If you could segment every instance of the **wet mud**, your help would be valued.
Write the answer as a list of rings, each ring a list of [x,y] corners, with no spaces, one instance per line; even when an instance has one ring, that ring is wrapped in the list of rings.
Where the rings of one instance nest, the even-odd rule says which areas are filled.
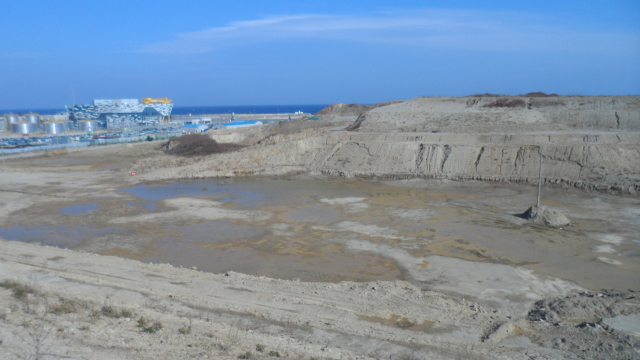
[[[474,262],[529,269],[536,273],[560,278],[589,289],[609,288],[638,290],[640,224],[636,215],[640,208],[637,200],[603,195],[589,196],[582,192],[548,190],[543,203],[566,213],[573,219],[573,226],[565,229],[552,229],[530,224],[517,216],[535,199],[534,188],[507,184],[465,183],[414,180],[389,182],[253,179],[209,180],[139,185],[114,191],[112,197],[77,199],[74,204],[63,202],[29,207],[11,215],[12,224],[0,229],[0,238],[34,242],[109,255],[123,256],[155,263],[169,263],[216,273],[230,270],[254,275],[306,281],[359,281],[404,279],[428,283],[443,281],[433,277],[433,263],[453,258]]]

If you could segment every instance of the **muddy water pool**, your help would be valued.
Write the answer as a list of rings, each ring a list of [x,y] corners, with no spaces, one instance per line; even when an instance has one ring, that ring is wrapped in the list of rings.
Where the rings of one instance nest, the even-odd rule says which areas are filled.
[[[535,202],[535,187],[475,182],[409,181],[392,182],[238,179],[188,181],[165,184],[146,184],[117,191],[111,199],[77,199],[75,204],[40,210],[53,225],[18,224],[0,229],[0,237],[10,240],[30,241],[104,254],[128,257],[155,263],[168,263],[213,272],[236,271],[255,275],[306,281],[375,280],[404,279],[445,290],[453,282],[475,294],[498,287],[515,297],[527,297],[523,286],[536,291],[554,287],[640,289],[640,200],[582,192],[544,189],[542,203],[565,213],[575,223],[567,229],[551,229],[530,224],[516,216]],[[535,282],[538,275],[561,279],[562,283]]]

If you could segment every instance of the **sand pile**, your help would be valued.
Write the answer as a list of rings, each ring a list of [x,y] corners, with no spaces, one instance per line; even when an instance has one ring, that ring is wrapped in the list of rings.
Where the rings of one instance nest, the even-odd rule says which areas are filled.
[[[221,144],[206,135],[200,134],[193,134],[171,139],[165,144],[163,146],[165,153],[174,155],[189,156],[199,156],[234,151],[244,147],[236,144]]]
[[[522,215],[523,218],[530,220],[535,223],[539,223],[551,227],[557,227],[568,226],[572,223],[568,218],[556,210],[552,210],[544,206],[535,205],[526,210]]]

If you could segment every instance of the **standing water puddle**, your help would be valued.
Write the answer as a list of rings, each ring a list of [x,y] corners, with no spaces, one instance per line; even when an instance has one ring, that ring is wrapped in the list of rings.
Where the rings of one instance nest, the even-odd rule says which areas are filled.
[[[43,225],[39,226],[13,226],[4,228],[0,228],[0,237],[9,240],[15,240],[25,242],[32,242],[64,248],[72,248],[81,244],[83,240],[114,233],[122,233],[128,231],[120,228],[98,228],[90,226],[52,226]]]
[[[60,208],[60,213],[67,215],[72,214],[76,215],[80,214],[84,214],[93,210],[100,208],[100,206],[96,204],[83,204],[81,205],[76,205],[65,207],[61,209]]]
[[[535,187],[468,182],[462,183],[422,182],[414,189],[411,184],[396,186],[360,181],[275,180],[276,179],[249,179],[187,181],[158,185],[142,185],[120,191],[118,199],[103,203],[70,206],[60,210],[60,222],[78,226],[16,226],[0,229],[0,238],[35,242],[133,258],[155,263],[169,263],[212,272],[235,271],[255,275],[311,281],[426,279],[431,283],[441,280],[433,278],[444,265],[432,261],[436,255],[449,262],[467,260],[471,270],[473,264],[503,264],[500,269],[511,271],[523,266],[542,274],[568,279],[590,288],[640,289],[637,280],[640,269],[639,244],[640,223],[634,215],[639,208],[636,200],[602,195],[597,208],[588,205],[594,201],[589,194],[547,189],[546,205],[557,208],[561,205],[576,225],[564,230],[533,226],[513,215],[535,200]],[[103,206],[96,216],[74,217],[67,214],[84,214]],[[494,275],[499,279],[510,274]]]

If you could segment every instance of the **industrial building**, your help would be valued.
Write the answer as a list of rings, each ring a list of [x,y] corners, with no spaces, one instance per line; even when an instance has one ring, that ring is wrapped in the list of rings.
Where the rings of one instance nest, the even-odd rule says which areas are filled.
[[[88,119],[97,121],[103,126],[107,128],[123,128],[132,127],[143,121],[151,121],[166,122],[170,121],[171,112],[173,108],[173,101],[165,97],[163,98],[143,98],[141,102],[137,99],[95,99],[92,105],[75,105],[66,107],[70,114],[72,120]]]
[[[205,132],[209,127],[206,125],[190,124],[186,124],[182,127],[185,132]]]
[[[223,128],[229,129],[252,126],[263,125],[263,121],[254,121],[248,120],[250,121],[237,121],[229,123],[222,123]]]

